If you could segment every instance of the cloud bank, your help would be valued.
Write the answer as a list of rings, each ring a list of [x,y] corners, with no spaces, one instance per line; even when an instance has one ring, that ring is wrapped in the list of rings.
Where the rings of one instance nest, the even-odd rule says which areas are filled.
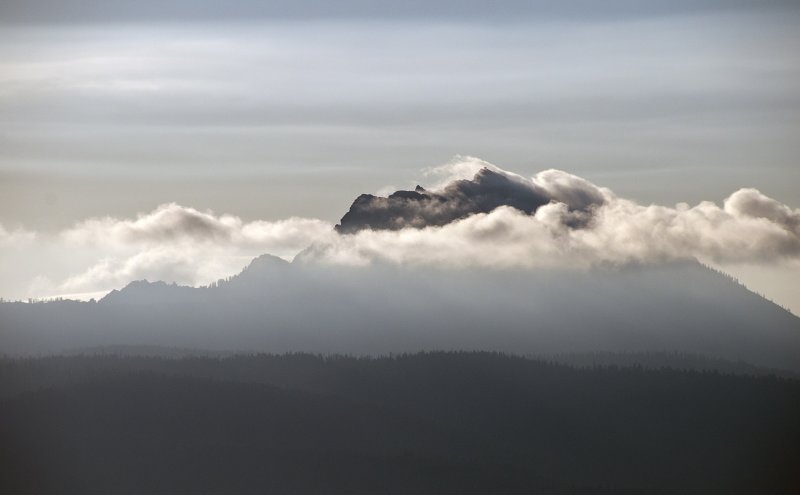
[[[317,219],[291,218],[272,222],[266,221],[244,222],[241,218],[230,215],[218,215],[171,203],[159,206],[151,212],[132,219],[99,218],[87,220],[60,234],[62,242],[69,246],[94,248],[110,254],[83,272],[65,280],[58,288],[63,292],[83,292],[95,290],[108,290],[138,279],[163,280],[190,285],[205,284],[236,272],[252,258],[266,252],[290,259],[300,250],[317,240],[329,235],[333,227],[328,223]]]
[[[7,276],[0,295],[7,298],[45,297],[78,294],[91,296],[123,286],[134,280],[161,280],[189,285],[204,285],[237,272],[253,258],[266,252],[289,259],[313,242],[332,235],[333,225],[321,220],[294,217],[277,221],[244,221],[239,217],[207,212],[169,202],[134,218],[90,218],[56,234],[36,233],[21,230],[9,232],[0,225],[0,269]]]
[[[741,189],[728,196],[721,205],[706,201],[693,206],[684,203],[673,206],[643,205],[616,195],[613,191],[560,170],[546,170],[529,179],[511,173],[475,158],[465,157],[431,172],[447,180],[438,185],[381,196],[361,195],[336,227],[325,221],[295,217],[277,221],[245,221],[236,216],[199,210],[170,202],[134,218],[90,218],[54,235],[0,228],[0,247],[7,261],[0,266],[9,275],[15,266],[41,266],[41,272],[29,270],[8,280],[41,296],[111,290],[137,279],[162,280],[190,285],[206,284],[235,273],[257,255],[269,253],[299,262],[363,266],[379,263],[459,268],[480,267],[513,268],[589,268],[599,265],[644,264],[695,258],[715,265],[743,263],[800,268],[800,212],[753,189]],[[60,270],[47,270],[46,258],[59,258]]]
[[[273,222],[265,221],[244,222],[241,218],[231,215],[216,215],[210,211],[202,211],[172,203],[161,205],[151,212],[139,215],[136,219],[95,218],[81,222],[60,234],[67,242],[79,245],[96,245],[119,246],[132,244],[141,245],[200,244],[246,246],[272,249],[277,256],[292,256],[310,241],[329,231],[332,225],[320,220],[293,217]]]
[[[489,165],[478,171],[472,180],[456,180],[438,191],[400,191],[385,198],[360,196],[337,228],[340,232],[347,233],[311,247],[300,256],[303,260],[364,265],[377,260],[395,263],[432,264],[457,267],[476,266],[514,267],[589,267],[600,264],[650,263],[693,258],[712,263],[762,262],[800,262],[800,213],[754,189],[740,189],[725,199],[722,206],[706,201],[692,207],[684,203],[671,207],[641,204],[617,196],[611,191],[560,170],[546,170],[527,180]],[[463,162],[453,167],[464,169]]]

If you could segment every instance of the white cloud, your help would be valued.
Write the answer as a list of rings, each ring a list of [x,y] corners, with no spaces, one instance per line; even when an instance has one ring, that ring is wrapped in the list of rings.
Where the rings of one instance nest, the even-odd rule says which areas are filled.
[[[230,215],[217,215],[210,211],[202,211],[172,203],[161,205],[151,212],[138,215],[136,219],[94,218],[79,223],[59,234],[59,241],[67,248],[96,250],[99,257],[95,263],[63,281],[56,289],[64,293],[110,290],[137,279],[162,280],[191,285],[205,284],[237,272],[254,257],[266,252],[289,259],[309,244],[332,234],[332,224],[319,220],[292,217],[286,220],[245,222],[238,217]]]
[[[479,158],[471,156],[460,155],[456,155],[447,163],[433,167],[429,167],[423,170],[423,175],[426,179],[424,184],[427,189],[436,190],[442,189],[453,181],[465,179],[471,179],[479,171],[485,167],[493,171],[500,171],[501,169],[493,164]],[[513,175],[508,172],[504,171],[506,174]]]
[[[218,245],[230,244],[269,247],[276,250],[277,255],[285,256],[293,254],[312,238],[330,230],[330,224],[320,220],[294,217],[273,222],[262,221],[244,222],[238,217],[230,215],[216,215],[210,211],[202,211],[172,203],[159,206],[151,212],[139,215],[136,219],[95,218],[83,221],[62,233],[63,240],[78,245],[93,245],[122,246],[132,244],[143,245],[167,243],[206,243]]]
[[[1,223],[0,226],[0,247],[20,247],[35,241],[36,237],[36,233],[21,229],[16,229],[12,231],[7,230]]]
[[[302,255],[304,260],[362,265],[377,261],[405,264],[428,264],[458,267],[477,266],[520,267],[588,267],[598,264],[650,263],[668,260],[697,258],[712,263],[760,262],[765,263],[786,262],[800,264],[800,210],[793,210],[753,189],[741,189],[726,199],[723,208],[709,201],[692,207],[682,204],[671,207],[639,204],[619,197],[609,190],[562,171],[548,170],[536,175],[530,182],[548,193],[553,200],[530,216],[509,207],[501,207],[489,213],[473,215],[439,227],[433,226],[422,229],[384,230],[363,230],[351,235],[330,238],[324,243],[318,243]],[[469,158],[463,162],[454,162],[448,166],[453,178],[485,162]],[[447,175],[448,168],[441,168],[438,173]]]
[[[753,189],[740,189],[728,197],[721,206],[710,202],[677,206],[641,205],[573,175],[549,169],[530,179],[512,176],[545,192],[553,200],[530,215],[506,206],[487,213],[475,214],[441,226],[395,230],[364,230],[348,235],[337,235],[329,222],[298,217],[277,221],[244,221],[236,216],[203,211],[169,202],[134,218],[90,218],[52,236],[19,230],[9,232],[0,225],[0,244],[4,260],[0,267],[11,280],[3,286],[3,291],[12,285],[29,288],[21,297],[96,292],[121,287],[131,281],[145,278],[198,286],[234,274],[256,256],[267,253],[290,259],[300,252],[302,261],[352,265],[384,263],[465,268],[477,266],[511,268],[566,267],[585,269],[599,264],[654,263],[668,260],[696,258],[713,264],[731,266],[738,264],[781,266],[800,271],[800,210],[793,209]],[[499,168],[474,158],[464,158],[435,171],[441,177],[463,177],[485,164],[500,172]]]

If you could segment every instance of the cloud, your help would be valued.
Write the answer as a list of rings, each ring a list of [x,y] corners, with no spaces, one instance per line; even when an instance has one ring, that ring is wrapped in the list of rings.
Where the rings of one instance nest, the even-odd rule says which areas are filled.
[[[493,166],[480,169],[472,181],[459,179],[438,191],[399,192],[385,198],[361,196],[338,226],[341,232],[350,232],[316,244],[301,254],[301,260],[360,265],[381,262],[459,267],[480,266],[505,267],[589,267],[600,264],[651,263],[694,258],[713,263],[776,262],[800,263],[800,213],[753,189],[740,189],[727,198],[722,207],[706,200],[693,207],[683,204],[672,207],[640,204],[617,196],[611,191],[563,171],[547,170],[528,180],[505,172]],[[469,167],[455,162],[452,167],[459,174]]]
[[[1,223],[0,226],[0,247],[20,247],[35,241],[36,237],[36,233],[21,229],[16,229],[12,231],[7,230]]]
[[[501,206],[509,206],[528,214],[535,212],[538,208],[554,201],[565,204],[572,214],[572,223],[579,224],[584,221],[588,210],[605,202],[605,192],[584,180],[561,171],[549,170],[541,173],[533,180],[527,180],[520,176],[502,170],[488,163],[468,157],[465,161],[454,162],[449,166],[453,171],[451,178],[460,175],[478,165],[482,165],[471,179],[454,179],[439,189],[430,191],[419,186],[413,191],[397,191],[385,197],[364,194],[358,197],[336,227],[338,233],[347,234],[367,229],[378,230],[395,230],[433,226],[441,226],[477,213],[488,213]]]
[[[232,257],[218,251],[201,250],[189,248],[177,249],[173,246],[166,246],[147,249],[128,257],[110,257],[102,259],[81,273],[68,278],[58,286],[57,290],[69,293],[88,291],[99,288],[107,290],[123,286],[134,280],[163,280],[191,285],[196,285],[209,282],[237,267],[235,263],[229,264]]]
[[[587,210],[595,206],[603,204],[613,196],[610,190],[599,187],[580,177],[559,170],[551,169],[537,174],[531,181],[533,185],[539,188],[552,201],[567,204],[571,210]]]
[[[99,218],[88,219],[60,233],[59,240],[66,248],[95,250],[100,258],[96,262],[76,275],[69,277],[56,288],[61,292],[88,292],[116,288],[138,279],[162,280],[190,285],[205,284],[237,272],[254,257],[267,252],[290,259],[299,251],[310,244],[332,234],[332,224],[319,220],[294,217],[273,222],[265,221],[246,222],[234,215],[217,215],[210,211],[202,211],[172,203],[161,205],[151,212],[138,215],[135,219]]]
[[[786,205],[764,195],[755,189],[748,188],[738,190],[723,202],[725,210],[733,215],[743,218],[763,219],[770,223],[780,226],[796,235],[800,235],[800,210],[793,210]]]
[[[54,235],[0,228],[4,287],[27,286],[30,290],[19,297],[96,292],[120,287],[140,278],[200,286],[238,272],[255,257],[267,253],[305,263],[356,265],[388,264],[460,268],[483,267],[506,268],[563,268],[586,269],[600,265],[646,264],[695,258],[721,267],[738,264],[784,266],[800,271],[800,212],[753,189],[739,189],[718,205],[707,200],[696,205],[645,205],[617,196],[613,191],[562,171],[547,170],[527,179],[468,156],[436,170],[433,175],[455,179],[438,187],[390,194],[386,197],[363,195],[342,219],[338,234],[330,222],[295,217],[277,221],[244,221],[240,217],[168,203],[133,218],[90,218]]]
[[[184,207],[175,203],[159,205],[155,210],[146,214],[140,214],[136,219],[92,218],[79,223],[61,235],[69,242],[85,245],[90,244],[116,244],[189,241],[194,242],[230,242],[236,229],[241,229],[242,223],[240,219],[226,215],[218,217],[210,212],[201,212],[193,208]]]
[[[62,237],[68,242],[80,245],[107,245],[116,246],[134,244],[140,245],[170,243],[204,243],[220,245],[249,245],[273,248],[280,256],[292,255],[312,239],[331,229],[330,223],[319,220],[293,217],[273,222],[265,221],[245,222],[238,217],[230,215],[216,215],[210,211],[202,211],[172,203],[159,206],[151,212],[139,215],[136,219],[94,218],[79,223],[62,233]]]
[[[470,180],[479,172],[483,169],[488,169],[495,172],[502,172],[508,175],[518,178],[522,177],[507,171],[501,169],[495,165],[479,158],[467,155],[456,155],[448,162],[440,165],[423,169],[422,173],[427,182],[425,182],[427,189],[436,190],[443,189],[451,183],[460,180]]]

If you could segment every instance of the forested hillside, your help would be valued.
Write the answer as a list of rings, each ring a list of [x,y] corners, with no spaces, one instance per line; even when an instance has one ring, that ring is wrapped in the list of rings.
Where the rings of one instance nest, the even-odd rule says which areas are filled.
[[[731,376],[718,373],[614,366],[582,369],[493,353],[427,353],[381,358],[322,357],[310,355],[163,358],[80,356],[1,361],[0,368],[0,482],[5,493],[444,493],[774,493],[794,493],[800,479],[796,467],[800,454],[800,381],[766,376]]]

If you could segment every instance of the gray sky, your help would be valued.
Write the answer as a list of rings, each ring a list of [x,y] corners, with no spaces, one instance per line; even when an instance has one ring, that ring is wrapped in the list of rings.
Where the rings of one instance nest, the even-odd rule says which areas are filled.
[[[132,217],[167,202],[236,215],[245,220],[276,220],[293,215],[337,221],[358,193],[413,186],[424,168],[441,164],[457,154],[477,156],[528,177],[551,166],[574,173],[641,203],[718,202],[740,187],[753,187],[793,208],[800,207],[800,56],[799,9],[790,2],[500,2],[331,2],[224,2],[101,2],[8,0],[0,5],[0,223],[6,231],[21,229],[51,235],[92,216]]]

